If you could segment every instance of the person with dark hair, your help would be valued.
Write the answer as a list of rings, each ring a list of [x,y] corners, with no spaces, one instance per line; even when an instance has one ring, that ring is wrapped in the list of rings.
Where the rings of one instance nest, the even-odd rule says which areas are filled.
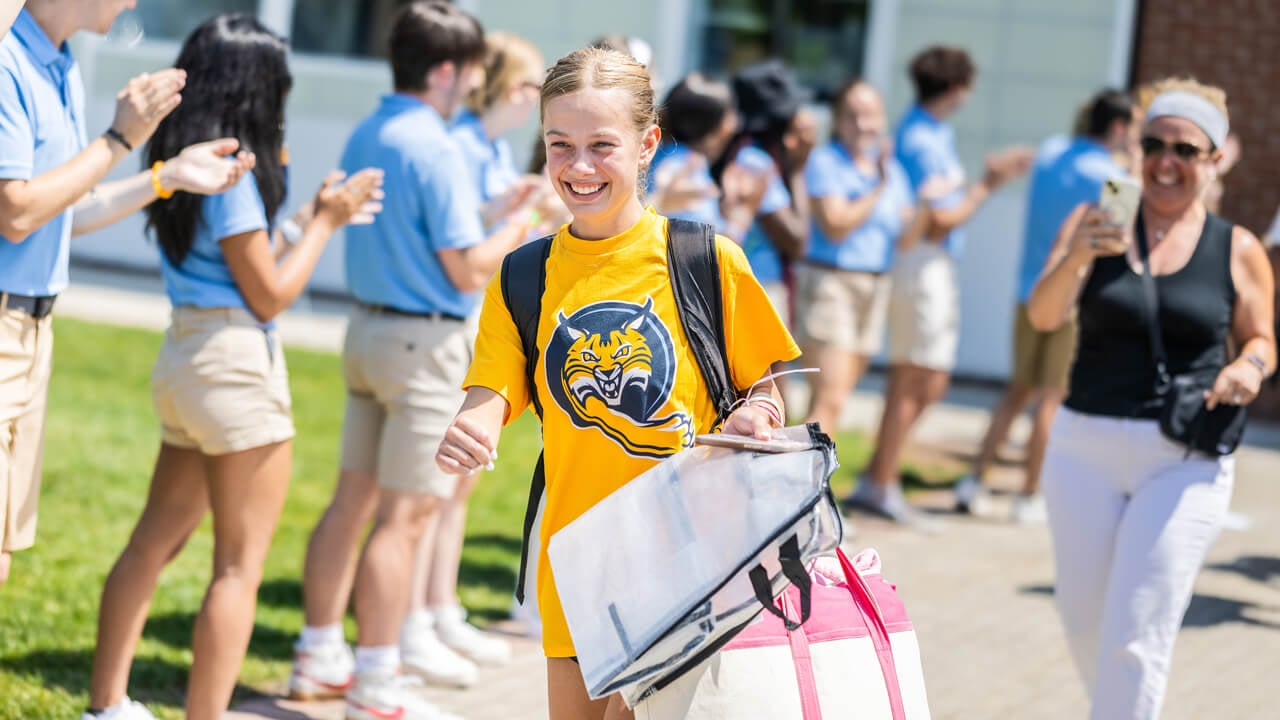
[[[758,177],[768,180],[751,224],[741,241],[757,280],[765,287],[779,314],[785,319],[791,317],[787,265],[803,256],[809,235],[808,200],[804,180],[804,166],[810,151],[816,143],[816,127],[812,115],[803,107],[812,95],[781,60],[767,60],[742,68],[731,78],[741,120],[740,131],[712,166],[712,174],[727,193],[739,194],[734,185],[745,180],[751,186]]]
[[[1020,524],[1044,524],[1044,506],[1039,491],[1039,477],[1053,417],[1066,395],[1071,362],[1074,358],[1077,327],[1073,316],[1052,332],[1042,334],[1031,327],[1025,303],[1044,265],[1061,223],[1078,204],[1097,201],[1103,184],[1109,178],[1127,175],[1127,169],[1114,158],[1140,155],[1138,109],[1132,97],[1118,90],[1104,90],[1093,97],[1082,113],[1083,129],[1077,137],[1055,136],[1043,142],[1036,156],[1029,186],[1013,333],[1013,374],[1004,394],[994,410],[971,473],[960,481],[953,490],[959,511],[987,515],[991,503],[983,480],[1014,420],[1030,402],[1036,401],[1031,435],[1026,447],[1025,474],[1021,493],[1014,500],[1011,517]]]
[[[718,187],[710,172],[710,162],[722,156],[739,131],[740,122],[733,93],[726,83],[696,72],[686,76],[670,90],[659,110],[662,141],[649,174],[652,204],[657,211],[668,216],[699,221],[715,226],[719,232],[741,244],[754,223],[759,206],[771,180],[767,174],[748,171],[738,165],[730,166],[722,176],[723,189]]]
[[[185,717],[195,720],[215,720],[226,711],[250,637],[262,568],[288,487],[293,432],[286,364],[272,322],[303,290],[330,235],[359,213],[375,213],[380,171],[356,173],[339,187],[337,176],[328,177],[314,201],[314,215],[297,244],[285,249],[272,248],[274,219],[287,191],[282,161],[285,101],[291,85],[286,42],[248,15],[219,15],[204,22],[186,39],[175,65],[187,74],[187,100],[161,122],[146,149],[148,160],[163,158],[192,143],[229,135],[259,159],[253,171],[224,193],[205,198],[181,191],[147,207],[148,225],[159,242],[166,292],[173,307],[172,321],[153,371],[151,392],[162,427],[162,441],[145,506],[126,547],[107,578],[101,599],[88,718],[151,718],[149,713],[125,697],[131,662],[160,573],[177,554],[205,515],[212,511],[214,540],[212,577],[194,627]]]
[[[1030,149],[1012,148],[987,156],[983,178],[965,188],[964,171],[955,147],[953,128],[944,122],[967,101],[975,72],[967,52],[958,48],[935,46],[918,53],[909,68],[916,92],[916,103],[899,123],[895,137],[895,151],[917,199],[924,199],[921,190],[926,184],[947,186],[951,191],[928,202],[925,239],[898,254],[892,267],[889,312],[889,378],[875,450],[865,474],[845,503],[899,523],[924,524],[905,502],[898,475],[900,457],[912,427],[927,408],[945,394],[959,341],[959,296],[954,257],[962,251],[963,237],[960,227],[970,219],[997,188],[1027,172],[1033,153]]]
[[[312,534],[307,550],[303,592],[305,619],[290,680],[291,695],[301,698],[345,695],[347,718],[441,718],[447,716],[411,690],[409,672],[437,684],[465,686],[476,682],[476,666],[451,662],[420,624],[407,625],[414,554],[428,523],[458,490],[460,475],[443,472],[433,462],[434,452],[463,395],[460,389],[471,358],[477,291],[486,284],[506,254],[522,243],[533,221],[527,197],[517,199],[492,234],[485,236],[479,195],[462,151],[449,135],[447,123],[469,94],[481,86],[485,43],[481,23],[455,6],[435,0],[407,4],[395,18],[389,50],[396,87],[354,130],[343,151],[342,168],[380,167],[386,174],[385,209],[374,224],[349,230],[346,245],[346,281],[355,301],[342,354],[347,395],[340,473],[334,496]],[[358,635],[354,659],[344,641],[342,621],[354,586]],[[464,620],[456,608],[431,622],[431,629]],[[370,518],[374,522],[357,565],[351,563]]]
[[[30,0],[23,11],[6,4],[4,12],[17,13],[10,33],[0,41],[0,234],[0,371],[0,587],[7,580],[13,552],[29,548],[35,543],[47,392],[52,363],[53,326],[51,314],[58,295],[68,286],[70,238],[111,224],[139,210],[166,192],[218,193],[231,186],[253,165],[248,152],[228,160],[238,142],[225,138],[173,150],[175,154],[130,177],[103,183],[113,168],[148,139],[158,123],[181,102],[186,75],[181,69],[171,68],[134,77],[117,96],[112,124],[91,142],[86,138],[84,89],[80,69],[67,42],[78,30],[106,33],[125,4],[101,0]]]
[[[1044,461],[1043,480],[1055,568],[1054,598],[1073,660],[1089,696],[1091,720],[1146,720],[1160,717],[1175,643],[1192,597],[1196,577],[1227,518],[1235,477],[1235,448],[1245,424],[1244,411],[1276,368],[1273,273],[1264,247],[1250,231],[1208,211],[1202,199],[1230,133],[1225,91],[1187,78],[1167,78],[1138,91],[1143,110],[1141,196],[1135,219],[1119,221],[1097,205],[1082,204],[1071,211],[1058,233],[1042,273],[1028,299],[1029,321],[1039,331],[1052,331],[1076,313],[1080,331],[1068,395],[1053,424]]]
[[[823,372],[810,376],[811,396],[807,420],[818,423],[828,432],[834,432],[845,402],[883,343],[889,293],[888,274],[897,244],[914,212],[910,188],[903,168],[892,155],[883,103],[878,92],[866,82],[854,79],[835,92],[832,103],[833,130],[831,141],[812,151],[805,171],[813,218],[812,235],[804,261],[796,267],[797,310],[796,331],[806,358]]]

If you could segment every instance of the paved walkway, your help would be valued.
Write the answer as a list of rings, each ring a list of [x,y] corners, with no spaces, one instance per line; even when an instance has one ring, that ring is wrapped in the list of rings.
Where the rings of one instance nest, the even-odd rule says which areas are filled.
[[[942,516],[945,526],[938,535],[923,535],[860,516],[850,548],[877,547],[883,559],[887,579],[897,584],[918,631],[933,717],[940,720],[978,718],[1079,718],[1087,716],[1086,698],[1072,668],[1051,599],[1053,577],[1047,530],[1024,528],[998,521]],[[1280,471],[1280,429],[1255,427],[1239,457],[1233,524],[1213,548],[1178,641],[1164,718],[1173,720],[1276,718],[1275,673],[1280,666]],[[427,690],[438,704],[471,720],[546,718],[543,660],[536,643],[515,638],[515,660],[505,669],[483,671],[480,685],[469,691]],[[980,439],[993,394],[980,388],[961,387],[924,418],[913,450],[947,462],[962,463]],[[60,314],[153,327],[163,326],[168,310],[153,294],[77,284],[58,302]],[[341,344],[342,315],[289,313],[279,322],[285,342],[332,350]],[[239,707],[229,718],[341,719],[341,703],[302,704],[268,698]],[[879,417],[875,378],[855,397],[845,421],[869,429]],[[1017,470],[1005,465],[996,472],[995,483],[1010,490],[1018,485]],[[925,506],[944,507],[948,497],[943,493],[918,497]],[[1024,423],[1014,428],[1014,445],[1026,436]]]

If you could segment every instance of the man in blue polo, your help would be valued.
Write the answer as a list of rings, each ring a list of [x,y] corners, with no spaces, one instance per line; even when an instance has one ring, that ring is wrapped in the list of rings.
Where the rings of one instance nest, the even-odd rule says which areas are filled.
[[[346,244],[347,281],[358,304],[351,317],[344,348],[344,373],[348,391],[340,474],[334,498],[311,536],[304,573],[305,626],[296,650],[290,692],[307,697],[345,694],[350,717],[444,717],[399,682],[401,628],[406,615],[414,555],[426,524],[459,488],[462,479],[439,472],[433,455],[464,396],[460,389],[470,361],[477,293],[497,270],[503,257],[522,242],[530,226],[530,210],[521,200],[493,235],[486,238],[481,221],[481,203],[462,154],[448,134],[447,123],[468,93],[482,83],[483,32],[476,19],[446,2],[413,2],[398,14],[390,35],[390,53],[395,89],[354,131],[343,154],[342,168],[379,167],[386,173],[383,209],[374,224],[348,230]],[[465,685],[475,681],[475,665],[439,666],[447,648],[437,642],[423,653],[405,638],[403,668],[437,683]],[[353,581],[358,632],[354,671],[343,638],[342,623]],[[354,577],[348,568],[370,515],[375,519]]]
[[[1038,493],[1040,471],[1053,418],[1066,395],[1075,349],[1077,329],[1074,317],[1054,332],[1036,332],[1027,317],[1026,302],[1041,273],[1063,220],[1081,203],[1097,203],[1103,183],[1110,178],[1129,174],[1127,170],[1116,163],[1115,156],[1137,157],[1141,123],[1137,117],[1138,110],[1132,98],[1121,91],[1105,90],[1096,95],[1083,110],[1074,137],[1059,135],[1044,141],[1037,154],[1031,178],[1023,237],[1024,246],[1018,282],[1017,307],[1015,314],[1013,372],[1010,383],[994,412],[971,473],[954,488],[958,510],[984,515],[989,505],[983,480],[1014,420],[1031,401],[1038,399],[1031,436],[1026,448],[1024,487],[1012,506],[1012,519],[1021,524],[1044,524],[1044,504]]]
[[[12,552],[30,547],[35,539],[46,399],[52,356],[52,324],[49,316],[57,296],[68,284],[69,238],[110,224],[156,200],[160,189],[208,193],[221,192],[235,183],[252,162],[247,156],[233,162],[220,156],[235,149],[235,140],[194,145],[162,166],[119,181],[99,184],[132,150],[146,142],[160,122],[180,101],[186,74],[171,68],[133,78],[118,96],[113,123],[93,141],[86,139],[84,91],[80,71],[66,40],[80,29],[105,34],[125,5],[117,0],[29,0],[0,44],[0,237],[0,371],[0,585],[7,579]]]

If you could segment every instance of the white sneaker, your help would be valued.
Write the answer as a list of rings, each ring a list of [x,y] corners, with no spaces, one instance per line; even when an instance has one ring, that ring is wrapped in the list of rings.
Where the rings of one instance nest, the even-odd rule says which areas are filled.
[[[468,688],[478,681],[478,669],[475,663],[460,654],[442,642],[436,631],[434,618],[431,613],[424,611],[415,611],[406,619],[401,631],[401,663],[405,669],[419,676],[429,684],[449,687]]]
[[[354,665],[354,658],[351,649],[344,643],[304,648],[300,642],[295,645],[293,669],[289,681],[289,694],[291,699],[307,701],[342,698],[351,685]]]
[[[157,720],[154,715],[141,704],[125,696],[120,703],[104,710],[99,714],[95,715],[85,711],[80,720]]]
[[[1047,524],[1047,511],[1043,497],[1039,493],[1032,495],[1026,495],[1020,494],[1014,498],[1012,506],[1012,518],[1015,523],[1026,526],[1042,526]]]
[[[435,629],[440,641],[458,653],[478,664],[498,666],[507,664],[511,658],[511,647],[505,640],[482,632],[477,628],[466,622],[466,610],[459,605],[446,608],[436,608],[433,612],[435,619]]]
[[[957,512],[963,513],[981,517],[989,515],[991,511],[991,492],[974,474],[968,474],[955,484],[953,490]]]
[[[462,720],[458,716],[448,713],[427,701],[416,691],[423,685],[418,678],[398,674],[366,673],[357,676],[345,696],[345,720]]]

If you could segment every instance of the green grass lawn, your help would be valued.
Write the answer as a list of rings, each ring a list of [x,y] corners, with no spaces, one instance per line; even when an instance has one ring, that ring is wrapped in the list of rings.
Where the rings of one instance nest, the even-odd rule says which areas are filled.
[[[57,323],[54,378],[50,392],[38,542],[34,549],[15,555],[11,578],[0,592],[0,718],[30,720],[77,718],[86,703],[99,595],[106,574],[122,548],[142,506],[160,435],[150,402],[149,373],[161,341],[159,333],[101,326],[61,319]],[[277,688],[288,675],[292,643],[301,626],[301,569],[307,538],[330,495],[336,476],[344,396],[338,357],[333,354],[288,351],[296,428],[293,483],[266,567],[252,641],[240,677],[244,692]],[[507,616],[515,578],[528,476],[539,447],[536,426],[527,414],[504,433],[497,470],[484,476],[473,496],[461,572],[461,599],[480,622]],[[164,717],[178,718],[190,660],[190,631],[208,579],[212,540],[207,520],[161,579],[132,671],[130,693]],[[864,437],[844,432],[837,439],[843,468],[832,483],[840,494],[852,485],[852,469],[863,466],[870,450]]]

